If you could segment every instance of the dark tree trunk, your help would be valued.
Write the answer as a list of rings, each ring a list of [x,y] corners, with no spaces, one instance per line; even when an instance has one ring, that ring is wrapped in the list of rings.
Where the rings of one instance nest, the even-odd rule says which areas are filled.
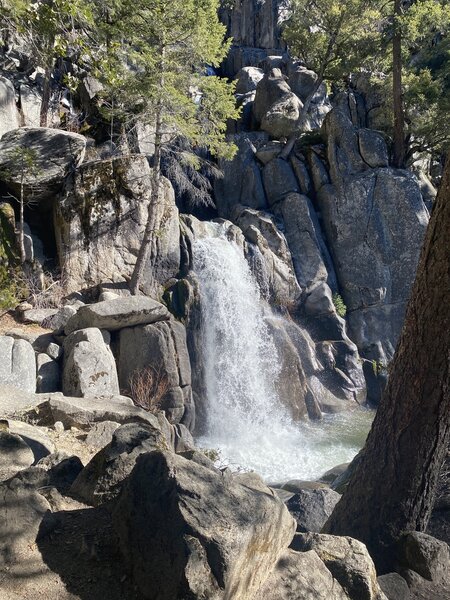
[[[359,464],[342,498],[325,526],[324,531],[337,535],[348,535],[363,541],[367,546],[380,573],[387,572],[394,567],[396,540],[403,530],[425,531],[432,510],[439,473],[450,439],[450,390],[449,367],[450,337],[450,271],[448,247],[448,233],[450,229],[450,162],[449,158],[427,232],[415,282],[400,340],[391,367],[391,374]]]
[[[43,85],[42,98],[41,106],[40,111],[40,127],[47,127],[48,121],[48,115],[50,103],[51,91],[51,71],[50,67],[46,67],[45,69]]]
[[[394,24],[393,47],[393,104],[394,120],[393,143],[393,165],[399,168],[404,168],[406,152],[405,147],[405,121],[403,101],[402,82],[402,42],[401,27],[397,20],[402,15],[402,0],[395,0],[394,5],[394,16],[395,20]]]

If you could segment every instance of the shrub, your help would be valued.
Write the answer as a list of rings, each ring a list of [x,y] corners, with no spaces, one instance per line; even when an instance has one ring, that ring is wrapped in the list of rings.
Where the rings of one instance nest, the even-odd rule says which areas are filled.
[[[129,393],[135,405],[140,407],[149,412],[154,413],[158,412],[161,408],[162,401],[169,388],[167,377],[160,369],[149,366],[141,370],[136,370],[132,375],[129,382]]]
[[[346,314],[347,310],[347,308],[340,294],[336,293],[332,296],[333,303],[335,307],[337,313],[340,317],[344,318]]]

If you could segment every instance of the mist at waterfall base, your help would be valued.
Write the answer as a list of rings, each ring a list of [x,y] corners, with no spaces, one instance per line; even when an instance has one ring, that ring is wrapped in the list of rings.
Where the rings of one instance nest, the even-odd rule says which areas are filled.
[[[261,300],[259,288],[241,249],[225,237],[224,229],[217,225],[216,236],[197,240],[194,244],[194,268],[199,280],[202,316],[201,341],[207,398],[206,433],[196,441],[199,447],[218,450],[222,464],[258,472],[266,481],[275,482],[291,479],[315,479],[337,464],[350,461],[363,445],[373,416],[371,412],[360,408],[337,415],[326,415],[321,422],[294,422],[278,399],[275,384],[280,373],[277,352],[264,320],[267,305]]]

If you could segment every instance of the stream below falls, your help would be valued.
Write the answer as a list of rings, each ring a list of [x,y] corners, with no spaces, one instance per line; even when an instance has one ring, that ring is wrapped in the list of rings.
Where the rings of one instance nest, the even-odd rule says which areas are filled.
[[[218,450],[219,462],[232,468],[257,471],[267,482],[282,482],[291,479],[314,480],[334,466],[351,460],[363,445],[374,415],[373,411],[356,406],[354,410],[334,415],[325,415],[321,421],[294,422],[277,397],[275,383],[280,374],[277,351],[264,320],[270,310],[261,297],[260,290],[242,250],[236,243],[228,240],[222,227],[218,223],[214,235],[196,240],[193,247],[194,267],[200,286],[202,320],[201,335],[202,360],[207,398],[207,414],[206,433],[196,440],[199,447]]]

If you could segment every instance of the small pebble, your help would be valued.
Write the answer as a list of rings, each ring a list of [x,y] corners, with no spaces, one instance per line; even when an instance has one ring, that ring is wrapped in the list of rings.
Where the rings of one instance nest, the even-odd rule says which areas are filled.
[[[65,428],[64,427],[63,423],[60,421],[56,421],[54,425],[54,427],[55,431],[59,433],[63,433]]]

